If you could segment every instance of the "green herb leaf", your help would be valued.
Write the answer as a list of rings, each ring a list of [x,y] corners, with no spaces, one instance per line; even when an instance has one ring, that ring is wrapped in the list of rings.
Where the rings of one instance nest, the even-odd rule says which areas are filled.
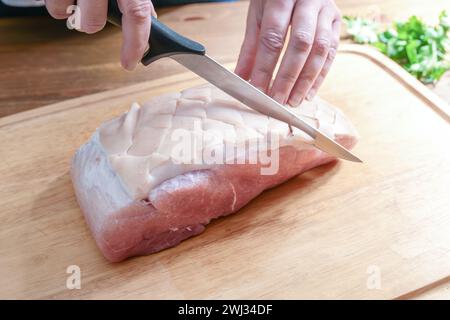
[[[446,71],[450,70],[450,41],[449,37],[450,27],[450,16],[444,11],[439,14],[439,24],[436,26],[430,26],[426,24],[417,16],[413,16],[404,22],[395,22],[392,27],[380,33],[378,24],[373,21],[356,17],[344,17],[344,22],[347,27],[347,31],[355,42],[359,43],[372,45],[404,67],[405,69],[424,83],[432,83],[438,81]]]

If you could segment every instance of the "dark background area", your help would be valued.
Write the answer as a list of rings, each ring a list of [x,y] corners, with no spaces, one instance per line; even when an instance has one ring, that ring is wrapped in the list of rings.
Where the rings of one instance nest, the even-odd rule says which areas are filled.
[[[39,7],[23,8],[11,7],[4,4],[0,0],[0,17],[26,16],[36,16],[48,14],[44,7]],[[220,2],[231,1],[229,0],[153,0],[154,7],[161,7],[177,5],[182,4],[196,3],[207,2]]]

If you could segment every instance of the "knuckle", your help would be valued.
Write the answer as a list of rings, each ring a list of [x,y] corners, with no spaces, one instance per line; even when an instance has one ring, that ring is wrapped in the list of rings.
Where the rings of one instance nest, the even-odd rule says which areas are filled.
[[[283,72],[285,73],[281,73],[278,75],[279,79],[285,83],[295,83],[297,80],[298,75],[296,73],[290,72]]]
[[[259,75],[259,76],[264,77],[268,77],[272,74],[272,70],[270,65],[266,63],[255,66],[255,69]]]
[[[152,12],[152,6],[150,1],[146,0],[142,0],[138,1],[132,1],[125,9],[124,15],[125,14],[137,20],[144,20],[148,19]]]
[[[282,34],[279,30],[271,29],[269,29],[264,32],[263,33],[260,40],[261,40],[262,45],[270,51],[273,52],[278,52],[283,48],[284,38]]]
[[[313,37],[311,33],[303,31],[297,31],[299,32],[294,32],[291,36],[291,40],[293,47],[297,50],[302,52],[309,51],[312,46],[313,42]]]
[[[331,45],[330,40],[326,38],[320,38],[316,40],[314,44],[315,50],[316,53],[321,56],[326,56],[329,52]]]
[[[327,59],[331,61],[333,61],[336,56],[337,52],[337,46],[335,47],[333,46],[329,49],[328,54],[328,55]]]

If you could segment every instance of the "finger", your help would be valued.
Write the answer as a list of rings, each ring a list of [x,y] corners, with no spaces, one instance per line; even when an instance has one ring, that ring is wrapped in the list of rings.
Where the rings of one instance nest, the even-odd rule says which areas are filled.
[[[281,52],[289,25],[294,4],[294,0],[274,0],[266,3],[262,20],[261,27],[254,66],[250,78],[251,83],[256,87],[263,91],[267,91],[269,85],[277,62]]]
[[[119,6],[122,13],[122,21],[123,43],[121,57],[121,62],[123,67],[128,70],[133,70],[141,59],[148,47],[148,41],[150,33],[152,12],[154,11],[153,6],[150,0],[118,0]]]
[[[77,4],[80,9],[80,31],[91,34],[99,31],[103,29],[106,23],[107,17],[107,0],[77,0]]]
[[[71,14],[71,12],[68,13],[67,10],[68,7],[75,4],[75,0],[45,0],[45,3],[47,10],[52,17],[56,19],[64,19],[68,18]]]
[[[322,84],[324,80],[330,69],[336,55],[339,43],[340,33],[340,28],[341,24],[340,17],[333,22],[332,30],[333,34],[331,46],[328,55],[327,59],[321,71],[316,80],[306,97],[307,100],[312,100],[315,96],[318,90]]]
[[[249,7],[249,11],[247,17],[246,29],[244,39],[241,48],[237,64],[235,69],[235,73],[244,79],[249,80],[250,74],[254,64],[254,58],[256,54],[257,44],[260,28],[260,23],[257,19],[257,12],[255,12],[261,8],[258,8],[258,4],[254,4],[253,1]]]
[[[319,74],[324,65],[325,62],[328,55],[331,44],[332,30],[332,22],[334,19],[334,11],[326,7],[320,11],[318,18],[317,27],[314,42],[310,53],[290,95],[288,103],[292,106],[298,106],[303,100]]]
[[[296,7],[292,16],[291,29],[289,42],[271,90],[271,96],[281,104],[285,104],[289,96],[291,91],[294,86],[311,50],[315,35],[318,16],[320,10],[319,1],[313,1],[312,3],[304,4],[297,3]]]

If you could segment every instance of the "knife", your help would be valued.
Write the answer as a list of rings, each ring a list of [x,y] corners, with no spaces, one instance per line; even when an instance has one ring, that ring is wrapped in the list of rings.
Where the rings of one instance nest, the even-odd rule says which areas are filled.
[[[149,41],[149,49],[140,62],[146,66],[160,58],[169,57],[206,80],[247,106],[261,113],[284,122],[305,132],[314,140],[314,145],[321,150],[338,158],[356,162],[362,162],[358,157],[317,129],[311,126],[287,107],[277,102],[242,78],[227,69],[207,55],[204,46],[177,33],[162,23],[156,17],[151,17],[151,33]],[[116,0],[108,0],[108,21],[120,28],[122,15],[120,11]]]

